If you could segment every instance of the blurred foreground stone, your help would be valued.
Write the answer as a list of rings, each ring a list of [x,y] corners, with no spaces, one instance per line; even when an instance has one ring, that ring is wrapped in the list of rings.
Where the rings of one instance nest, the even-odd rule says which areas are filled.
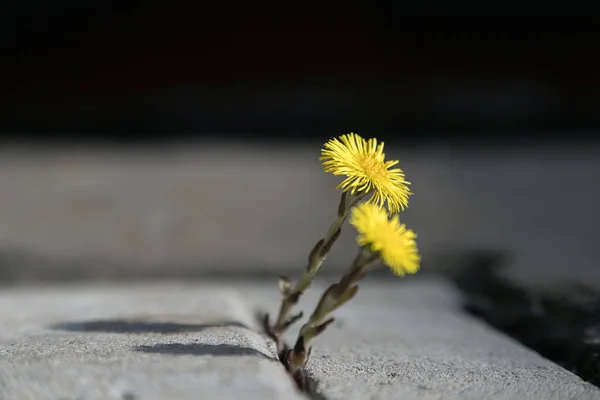
[[[302,399],[275,357],[275,347],[258,330],[252,314],[260,309],[272,312],[277,308],[278,293],[275,285],[253,284],[205,284],[178,283],[123,285],[87,285],[4,289],[0,295],[0,398],[8,400],[45,400],[68,399],[86,400],[231,399]],[[387,283],[365,282],[355,299],[336,313],[337,321],[316,341],[309,369],[325,399],[465,399],[600,400],[600,390],[463,312],[456,292],[443,281],[419,278]],[[310,313],[325,286],[321,282],[308,292],[298,308]],[[295,325],[289,333],[291,340],[301,325]]]
[[[229,143],[155,150],[30,150],[5,148],[0,155],[0,281],[143,278],[249,274],[260,272],[298,272],[315,242],[325,233],[336,209],[339,193],[333,189],[340,179],[322,172],[318,160],[320,145],[312,147],[260,148]],[[571,148],[421,149],[389,147],[388,157],[399,158],[415,193],[403,219],[418,233],[426,270],[441,267],[430,262],[432,255],[454,248],[489,248],[514,253],[513,277],[532,281],[574,279],[588,283],[600,281],[596,250],[600,237],[596,224],[600,211],[600,150],[575,146]],[[354,231],[346,228],[323,270],[323,274],[345,268],[355,255]]]

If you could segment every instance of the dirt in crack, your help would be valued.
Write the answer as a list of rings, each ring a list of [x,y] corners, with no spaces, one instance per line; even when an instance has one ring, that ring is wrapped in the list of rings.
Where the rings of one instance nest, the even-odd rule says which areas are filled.
[[[448,275],[458,288],[466,297],[466,308],[468,312],[484,320],[497,329],[511,336],[535,351],[600,388],[600,290],[575,283],[562,285],[541,291],[519,285],[499,274],[500,268],[508,262],[504,255],[488,252],[468,254],[455,267],[449,269]]]
[[[318,389],[318,381],[305,370],[300,371],[300,374],[291,374],[288,370],[285,360],[288,352],[290,348],[287,344],[283,343],[283,349],[278,353],[278,358],[283,367],[295,384],[299,391],[307,396],[310,400],[328,400]],[[255,315],[257,321],[261,326],[265,327],[266,315],[268,314],[262,311],[258,311]],[[270,333],[264,327],[263,333],[270,337],[272,337]]]

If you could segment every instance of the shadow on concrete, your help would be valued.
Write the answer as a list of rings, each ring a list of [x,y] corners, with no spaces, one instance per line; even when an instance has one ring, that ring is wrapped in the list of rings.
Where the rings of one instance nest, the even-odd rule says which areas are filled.
[[[135,351],[147,353],[174,355],[216,356],[220,357],[241,356],[247,355],[260,357],[268,359],[272,361],[279,361],[275,358],[267,355],[253,348],[224,344],[217,344],[217,345],[198,343],[189,344],[170,343],[166,344],[160,344],[149,346],[137,346],[133,348]]]
[[[508,266],[510,260],[500,254],[482,251],[466,255],[458,267],[450,271],[447,275],[464,295],[466,311],[485,321],[495,328],[511,336],[525,345],[596,386],[600,386],[600,292],[595,288],[576,281],[563,283],[552,287],[538,287],[512,281],[508,272],[502,273]]]
[[[239,327],[249,329],[249,327],[237,321],[227,321],[219,323],[207,324],[193,324],[137,320],[115,319],[113,320],[97,320],[78,322],[64,322],[51,325],[50,328],[54,330],[58,330],[74,332],[99,332],[132,334],[139,333],[151,333],[172,334],[186,332],[198,332],[206,329],[218,327]]]

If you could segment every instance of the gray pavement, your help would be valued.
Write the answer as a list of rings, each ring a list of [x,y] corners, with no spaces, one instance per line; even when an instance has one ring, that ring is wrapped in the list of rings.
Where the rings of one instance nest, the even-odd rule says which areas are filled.
[[[139,400],[192,399],[296,399],[301,397],[276,358],[274,346],[254,329],[252,315],[238,292],[225,287],[172,285],[167,287],[147,286],[64,287],[55,289],[7,290],[0,295],[0,399],[7,400],[123,400],[134,398]]]
[[[0,280],[7,282],[47,279],[177,277],[218,273],[233,275],[237,272],[296,272],[302,267],[309,249],[326,230],[336,208],[339,193],[333,189],[338,179],[321,171],[318,161],[319,147],[258,148],[228,143],[148,151],[78,150],[57,150],[46,152],[5,147],[0,154]],[[597,266],[596,249],[600,234],[596,227],[600,214],[600,149],[582,146],[569,148],[471,149],[422,149],[389,147],[387,156],[399,159],[415,191],[404,220],[417,231],[426,269],[437,269],[444,263],[428,263],[435,255],[448,250],[486,248],[514,253],[513,277],[531,282],[561,282],[567,279],[600,284],[600,270]],[[344,268],[354,255],[354,233],[347,228],[322,271]]]
[[[320,381],[320,388],[328,399],[401,399],[496,400],[537,399],[541,400],[600,399],[600,390],[528,349],[463,312],[456,292],[442,281],[414,279],[409,282],[365,285],[347,308],[343,307],[336,314],[339,324],[334,326],[316,341],[309,369]]]
[[[2,289],[0,296],[0,399],[140,399],[301,399],[280,364],[275,360],[274,347],[258,330],[253,314],[259,309],[275,310],[278,297],[276,284],[201,284],[166,282],[161,284],[85,285]],[[464,313],[454,290],[443,281],[422,277],[388,282],[365,282],[355,299],[336,313],[338,321],[317,340],[309,368],[319,383],[319,388],[328,399],[487,399],[600,400],[600,390]],[[318,283],[307,294],[299,306],[308,313],[325,286]],[[299,324],[289,334],[298,332]]]

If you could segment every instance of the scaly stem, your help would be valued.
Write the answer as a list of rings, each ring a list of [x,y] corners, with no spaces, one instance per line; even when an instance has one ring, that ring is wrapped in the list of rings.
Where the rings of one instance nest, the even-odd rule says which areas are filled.
[[[326,236],[316,244],[309,259],[309,263],[307,267],[304,271],[300,279],[289,293],[283,299],[275,326],[275,333],[281,335],[286,329],[289,324],[287,324],[290,310],[298,301],[301,295],[307,290],[326,258],[329,251],[341,232],[341,227],[345,221],[345,217],[337,217],[331,226]]]
[[[310,356],[312,341],[326,329],[328,325],[334,322],[334,318],[330,318],[326,319],[331,313],[353,298],[356,294],[358,290],[357,283],[365,277],[365,276],[379,260],[378,255],[365,248],[361,248],[352,265],[338,283],[331,285],[322,295],[319,302],[310,317],[308,321],[301,329],[293,348],[288,350],[285,355],[284,364],[290,373],[302,376],[302,372]]]
[[[287,278],[282,278],[282,300],[276,321],[274,326],[270,326],[267,315],[264,322],[267,333],[277,342],[278,352],[284,351],[280,338],[290,325],[302,317],[302,312],[290,318],[290,312],[294,305],[298,303],[300,296],[308,289],[326,258],[333,245],[341,233],[341,228],[349,214],[350,210],[362,200],[368,193],[360,193],[352,194],[347,192],[343,192],[339,203],[337,215],[324,238],[318,241],[310,253],[307,267],[304,271],[300,279],[292,289]]]

